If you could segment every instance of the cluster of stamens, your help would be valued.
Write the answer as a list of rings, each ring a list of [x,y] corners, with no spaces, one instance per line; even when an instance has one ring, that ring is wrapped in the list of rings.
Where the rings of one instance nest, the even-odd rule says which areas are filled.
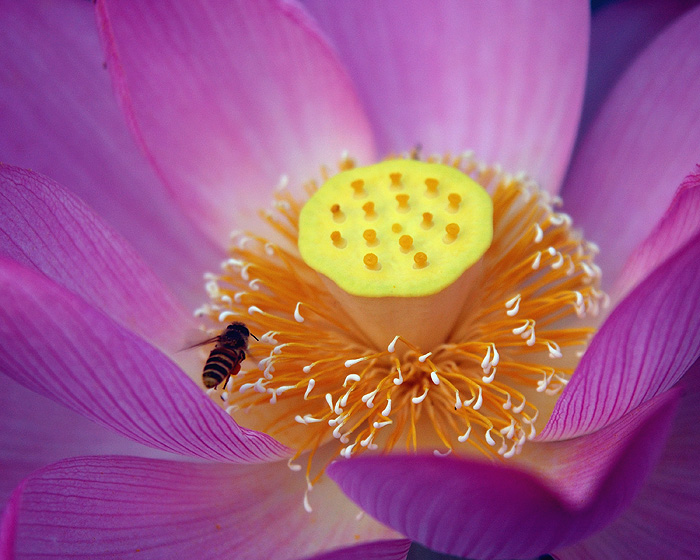
[[[484,255],[476,289],[443,343],[431,348],[421,348],[406,337],[387,332],[385,347],[376,346],[337,304],[320,275],[303,260],[297,248],[302,203],[285,188],[275,191],[275,211],[263,215],[280,236],[275,242],[250,234],[237,234],[220,274],[208,276],[207,287],[211,301],[197,312],[211,320],[214,335],[234,320],[243,321],[260,340],[251,342],[250,353],[258,363],[245,363],[241,373],[210,392],[242,425],[265,431],[297,451],[294,459],[308,452],[306,473],[310,484],[321,474],[328,459],[351,456],[370,450],[434,451],[438,455],[467,452],[467,446],[489,457],[509,458],[519,453],[526,441],[536,436],[539,409],[550,410],[559,392],[565,387],[593,330],[591,321],[607,298],[599,289],[600,271],[592,260],[597,249],[572,230],[570,217],[552,210],[552,200],[531,182],[481,165],[467,155],[441,161],[468,175],[490,192],[493,202],[493,241]],[[462,198],[429,177],[424,180],[421,196],[447,207],[442,214],[413,203],[418,194],[399,191],[403,175],[395,171],[381,188],[396,189],[394,212],[398,217],[406,206],[415,218],[407,234],[407,223],[392,219],[380,237],[377,224],[378,205],[367,182],[355,181],[347,185],[359,206],[347,209],[337,201],[325,206],[326,216],[338,226],[325,238],[329,249],[342,254],[352,243],[365,248],[362,267],[371,271],[380,266],[383,243],[409,252],[416,268],[432,266],[430,253],[417,250],[416,232],[431,231],[443,219],[440,242],[449,245],[449,237],[458,238],[463,227],[447,220],[450,205],[460,207]],[[367,222],[360,239],[350,240],[342,228],[351,211]],[[311,467],[316,450],[329,443],[334,446],[319,470],[312,475]],[[318,187],[310,182],[306,190],[314,193]],[[346,159],[341,167],[352,167]]]

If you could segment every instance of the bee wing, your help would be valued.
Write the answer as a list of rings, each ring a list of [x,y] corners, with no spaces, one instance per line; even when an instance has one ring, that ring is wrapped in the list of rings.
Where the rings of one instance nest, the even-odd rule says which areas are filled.
[[[185,347],[181,350],[187,350],[191,349],[208,345],[219,341],[220,339],[220,335],[218,335],[203,341]]]

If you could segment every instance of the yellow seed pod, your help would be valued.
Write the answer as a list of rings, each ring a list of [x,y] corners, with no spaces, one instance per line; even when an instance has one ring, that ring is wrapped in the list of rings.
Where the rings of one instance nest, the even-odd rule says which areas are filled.
[[[450,285],[483,256],[492,242],[493,230],[493,206],[491,198],[485,190],[469,177],[454,167],[407,159],[393,159],[370,166],[346,170],[328,179],[303,207],[300,215],[298,245],[302,258],[311,267],[329,278],[345,291],[353,295],[369,297],[415,297],[435,294]],[[368,243],[372,244],[372,256],[368,258]]]

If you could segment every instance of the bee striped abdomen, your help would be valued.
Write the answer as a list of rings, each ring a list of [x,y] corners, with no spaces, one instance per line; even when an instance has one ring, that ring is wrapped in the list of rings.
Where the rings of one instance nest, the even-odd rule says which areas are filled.
[[[216,387],[230,376],[235,375],[240,371],[241,363],[245,358],[245,351],[240,349],[234,349],[223,346],[219,346],[212,350],[206,362],[202,376],[204,385],[208,388]]]

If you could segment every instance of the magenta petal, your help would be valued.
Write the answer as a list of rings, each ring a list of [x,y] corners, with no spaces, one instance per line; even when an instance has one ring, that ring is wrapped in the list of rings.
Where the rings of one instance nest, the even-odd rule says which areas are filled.
[[[102,1],[98,3],[98,19],[109,67],[130,124],[149,157],[183,208],[216,239],[225,239],[239,215],[268,203],[268,195],[284,173],[293,184],[317,176],[322,164],[334,166],[344,150],[365,162],[373,157],[372,135],[349,78],[306,14],[294,5],[264,0],[258,1],[179,3],[177,9],[159,2]]]
[[[567,210],[578,227],[582,227],[587,238],[602,246],[597,261],[604,272],[604,282],[612,285],[628,257],[639,242],[647,236],[671,202],[675,189],[697,164],[700,151],[700,67],[700,7],[696,7],[664,30],[633,64],[619,81],[576,151],[562,194]]]
[[[227,415],[169,359],[152,346],[76,296],[46,278],[11,261],[0,260],[0,369],[21,384],[60,403],[133,440],[162,450],[221,461],[244,462],[271,460],[284,454],[284,448],[267,435],[241,428]]]
[[[589,70],[586,85],[586,93],[582,117],[581,129],[586,129],[599,110],[604,100],[626,68],[663,28],[679,16],[692,5],[693,1],[679,0],[666,0],[662,2],[655,0],[625,0],[611,3],[594,12],[591,27],[591,41]]]
[[[435,551],[472,558],[531,558],[579,540],[608,524],[628,506],[658,458],[669,431],[678,394],[674,391],[659,396],[616,424],[571,443],[546,444],[568,466],[565,476],[553,471],[553,479],[539,478],[526,472],[498,464],[477,462],[449,457],[395,455],[337,461],[329,466],[328,473],[349,497],[378,520]],[[588,479],[592,466],[601,466],[598,483],[593,492],[575,497],[576,492],[562,492],[567,486],[576,485],[577,475]],[[545,471],[551,465],[542,465]]]
[[[238,560],[268,558],[279,560],[311,556],[325,550],[353,544],[355,532],[361,533],[371,520],[335,525],[343,513],[332,509],[324,517],[304,512],[301,499],[306,482],[296,473],[291,473],[284,462],[254,466],[188,463],[128,457],[86,457],[65,460],[31,475],[15,494],[3,521],[10,530],[5,538],[15,540],[15,550],[18,557],[69,558],[94,558],[135,557],[147,559],[178,558],[199,560],[233,558]],[[397,559],[406,541],[376,545],[387,554],[375,558]],[[289,492],[292,481],[302,492]],[[377,528],[374,533],[387,531],[372,522]]]
[[[700,355],[700,233],[650,275],[618,305],[594,337],[571,380],[556,404],[549,421],[537,438],[542,441],[568,438],[593,431],[613,421],[676,383]]]
[[[656,468],[640,494],[620,518],[596,535],[568,549],[559,552],[555,555],[562,560],[626,560],[671,558],[680,560],[697,558],[700,529],[700,440],[697,436],[697,427],[700,423],[700,362],[696,362],[682,380],[684,391],[665,450]]]
[[[0,161],[30,169],[49,176],[74,192],[132,244],[161,278],[194,307],[201,301],[201,273],[217,265],[220,258],[216,248],[182,214],[132,139],[114,96],[99,40],[93,3],[80,1],[62,2],[32,2],[6,2],[0,11],[0,114]]]
[[[98,218],[88,207],[53,181],[33,172],[0,163],[0,253],[34,270],[42,272],[59,284],[108,314],[133,331],[167,349],[174,350],[173,342],[183,336],[182,332],[191,321],[189,314],[177,304],[174,298],[127,243]]]
[[[642,280],[645,276],[686,242],[700,231],[700,166],[698,166],[695,173],[688,176],[680,186],[669,208],[661,220],[650,234],[648,238],[637,247],[628,260],[619,277],[613,293],[613,299],[617,299],[626,293]]]
[[[555,10],[543,3],[481,2],[427,2],[402,0],[377,2],[334,2],[307,0],[305,4],[339,49],[367,108],[382,153],[407,151],[419,143],[427,154],[474,150],[476,157],[490,163],[500,163],[508,172],[526,172],[550,191],[557,191],[566,168],[578,125],[586,71],[589,21],[588,6],[586,2],[566,2]]]
[[[123,437],[52,401],[25,388],[4,375],[0,375],[0,510],[14,487],[32,471],[67,457],[90,454],[123,454],[153,457],[157,456],[166,457],[165,453],[149,448]]]
[[[404,539],[398,539],[396,540],[372,542],[336,550],[304,559],[305,560],[405,560],[412,541]]]

